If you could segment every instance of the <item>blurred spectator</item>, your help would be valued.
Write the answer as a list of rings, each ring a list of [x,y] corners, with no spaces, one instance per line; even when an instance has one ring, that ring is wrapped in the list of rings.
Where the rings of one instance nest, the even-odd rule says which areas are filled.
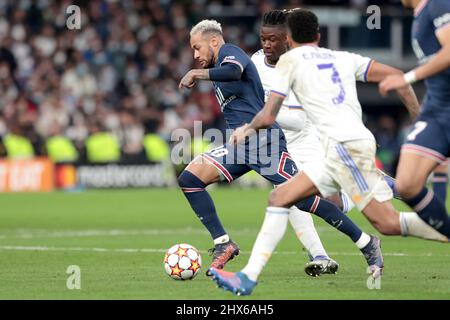
[[[381,162],[386,172],[392,174],[395,172],[395,168],[396,160],[399,156],[399,152],[402,142],[398,131],[399,129],[395,120],[393,117],[386,115],[382,115],[378,120],[377,128],[374,134],[379,147],[377,151],[377,157]]]
[[[81,1],[82,25],[80,30],[67,30],[66,25],[66,9],[73,1],[1,0],[0,7],[0,134],[4,139],[11,133],[28,138],[36,155],[45,154],[44,142],[54,136],[65,137],[76,149],[79,159],[93,160],[92,147],[100,132],[115,150],[117,142],[120,150],[111,151],[110,158],[114,161],[144,161],[146,157],[145,136],[156,134],[169,142],[172,131],[178,127],[193,131],[194,121],[202,121],[204,131],[213,127],[225,130],[225,122],[209,83],[200,83],[190,92],[178,90],[178,81],[190,69],[194,67],[193,52],[189,45],[189,29],[202,18],[216,18],[221,21],[226,39],[240,46],[250,54],[259,49],[258,27],[261,14],[275,7],[292,7],[306,5],[330,5],[361,6],[380,3],[375,0],[303,0],[228,0],[224,1],[208,0],[173,1],[169,0],[126,0],[122,1],[104,0]],[[397,131],[388,120],[380,121],[379,139],[385,151],[394,153],[397,146],[394,135]],[[400,0],[389,0],[388,4],[398,4]],[[393,155],[383,156],[388,163]]]

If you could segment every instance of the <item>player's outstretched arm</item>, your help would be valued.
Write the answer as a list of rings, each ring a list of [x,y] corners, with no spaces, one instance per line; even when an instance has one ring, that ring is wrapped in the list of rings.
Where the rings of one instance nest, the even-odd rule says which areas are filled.
[[[236,144],[245,141],[246,136],[250,136],[260,129],[270,127],[275,121],[278,113],[285,97],[273,92],[270,95],[268,100],[263,108],[253,119],[250,124],[247,124],[236,129],[230,139],[230,142]]]
[[[450,68],[450,25],[438,31],[436,35],[441,45],[441,49],[437,52],[435,56],[426,63],[412,70],[405,74],[389,76],[380,83],[379,88],[381,94],[386,95],[391,90],[401,88],[413,83],[427,78],[445,70]]]
[[[411,85],[406,84],[402,87],[396,88],[396,91],[399,97],[409,112],[412,118],[415,119],[418,115],[420,111],[420,105],[417,98],[415,93]],[[372,65],[368,74],[367,79],[370,82],[374,82],[378,83],[389,77],[394,76],[398,76],[403,77],[403,72],[400,70],[384,64],[375,61]]]

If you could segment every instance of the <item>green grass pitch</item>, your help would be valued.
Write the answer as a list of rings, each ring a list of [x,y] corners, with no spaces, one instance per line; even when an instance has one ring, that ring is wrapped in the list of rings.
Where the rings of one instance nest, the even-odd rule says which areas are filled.
[[[0,299],[246,299],[218,289],[204,274],[211,258],[206,253],[213,243],[179,190],[160,189],[146,190],[89,191],[76,193],[57,192],[46,194],[0,194]],[[386,268],[379,289],[369,290],[366,285],[366,264],[363,257],[349,239],[315,217],[315,223],[327,251],[341,265],[338,274],[311,278],[304,273],[303,267],[308,258],[290,227],[265,269],[251,299],[450,299],[450,245],[410,238],[381,236]],[[263,220],[268,190],[257,190],[230,188],[215,188],[210,191],[224,225],[231,236],[241,246],[242,254],[227,265],[227,270],[236,271],[246,264],[255,238]],[[192,244],[202,252],[203,270],[193,281],[174,281],[163,272],[163,258],[165,251],[174,244],[183,242]],[[81,269],[81,290],[70,290],[66,288],[67,267],[75,264]],[[349,214],[364,230],[377,234],[361,214],[355,211]],[[406,209],[396,201],[396,208]]]

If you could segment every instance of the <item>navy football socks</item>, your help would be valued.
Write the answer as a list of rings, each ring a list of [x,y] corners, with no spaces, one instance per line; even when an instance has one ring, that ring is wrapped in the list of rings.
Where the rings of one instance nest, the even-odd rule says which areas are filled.
[[[432,178],[433,186],[433,190],[435,195],[445,204],[447,192],[448,177],[447,173],[436,173],[436,171],[433,175],[433,180]]]
[[[444,204],[433,192],[424,187],[417,195],[412,198],[403,200],[419,215],[419,217],[436,230],[450,239],[450,218],[447,213],[446,208]]]
[[[192,208],[202,223],[210,233],[213,239],[215,239],[226,234],[226,233],[219,219],[212,199],[206,189],[206,185],[197,177],[189,171],[184,170],[179,176],[178,181],[180,187]]]
[[[329,224],[335,228],[342,232],[351,238],[353,242],[357,242],[362,234],[362,230],[351,221],[337,206],[330,202],[317,196],[312,196],[308,198],[303,200],[295,205],[301,210],[315,214],[325,220]]]

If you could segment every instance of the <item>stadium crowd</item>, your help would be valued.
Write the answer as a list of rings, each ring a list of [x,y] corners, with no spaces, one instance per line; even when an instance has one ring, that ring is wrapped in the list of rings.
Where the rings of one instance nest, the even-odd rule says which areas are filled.
[[[207,83],[201,84],[193,94],[187,94],[177,88],[179,79],[193,66],[192,50],[189,46],[189,28],[204,17],[225,17],[230,23],[224,24],[224,35],[227,40],[238,45],[250,54],[259,48],[258,23],[262,13],[274,7],[295,7],[303,5],[334,5],[365,6],[369,4],[400,4],[400,0],[382,1],[351,0],[301,1],[188,0],[184,1],[156,0],[91,1],[8,0],[0,2],[0,133],[3,141],[2,156],[8,155],[7,135],[23,136],[31,142],[33,155],[49,154],[48,139],[55,136],[64,137],[72,142],[76,150],[65,160],[96,161],[96,157],[87,153],[88,139],[97,133],[107,134],[110,141],[120,152],[110,156],[112,161],[141,161],[149,158],[151,153],[143,142],[147,135],[154,134],[169,142],[172,130],[176,128],[192,129],[194,120],[202,121],[204,130],[213,127],[224,128],[224,122],[213,92]],[[395,154],[401,142],[400,130],[392,117],[386,116],[375,121],[374,129],[380,142]],[[71,30],[66,27],[66,8],[74,3],[81,7],[82,21],[80,30]],[[241,11],[241,16],[232,15]]]

